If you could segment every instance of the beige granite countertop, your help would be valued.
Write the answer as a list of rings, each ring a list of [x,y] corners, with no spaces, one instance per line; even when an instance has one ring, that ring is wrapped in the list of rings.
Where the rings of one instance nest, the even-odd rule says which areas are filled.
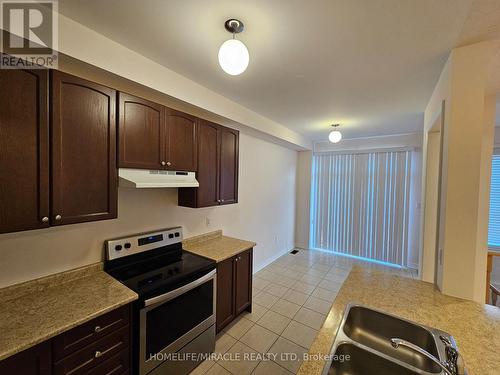
[[[338,294],[323,326],[319,332],[309,351],[310,355],[329,354],[346,306],[350,302],[357,303],[374,308],[432,327],[438,328],[451,334],[456,340],[459,350],[463,356],[469,375],[500,374],[500,308],[443,295],[435,289],[433,284],[380,272],[373,270],[367,270],[355,266],[344,283]],[[298,375],[321,375],[325,363],[324,361],[304,361],[299,370]]]
[[[26,349],[114,309],[137,299],[137,294],[120,283],[102,270],[101,263],[0,289],[0,360]]]
[[[221,230],[212,232],[183,240],[183,249],[190,252],[215,260],[216,262],[220,262],[246,250],[255,247],[256,243],[249,241],[239,239],[225,236],[223,235]]]

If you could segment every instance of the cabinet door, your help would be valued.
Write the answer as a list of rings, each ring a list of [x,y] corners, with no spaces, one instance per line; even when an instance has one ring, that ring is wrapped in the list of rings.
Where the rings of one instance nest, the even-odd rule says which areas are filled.
[[[251,304],[252,292],[252,251],[248,250],[238,255],[235,260],[235,305],[236,315],[237,315],[247,308]]]
[[[219,332],[234,319],[235,315],[234,304],[234,265],[233,267],[234,258],[230,258],[217,264],[217,294],[216,317],[216,331]]]
[[[116,150],[115,90],[57,71],[53,71],[51,96],[52,102],[51,118],[52,122],[52,158],[51,163],[52,167],[51,224],[56,225],[115,218],[117,214],[117,185]]]
[[[239,132],[232,129],[221,127],[220,134],[220,173],[219,194],[220,204],[226,204],[237,203],[238,199],[238,163],[239,141]]]
[[[167,169],[179,171],[197,171],[196,125],[197,121],[196,117],[177,111],[166,108],[166,149]]]
[[[44,70],[25,71],[21,70],[0,70],[0,84],[2,95],[0,103],[0,233],[48,227],[49,207],[48,106],[48,72]]]
[[[158,104],[120,92],[119,97],[119,167],[127,168],[148,169],[153,169],[155,170],[163,168],[162,161],[166,164],[164,138],[163,132],[164,122],[164,107]]]
[[[197,126],[197,136],[198,170],[196,174],[199,184],[199,188],[179,188],[178,201],[179,205],[196,208],[203,207],[215,206],[219,204],[219,142],[219,125],[200,119]]]
[[[219,155],[218,151],[219,147],[219,138],[218,133],[219,129],[218,125],[205,121],[200,121],[199,132],[199,146],[198,150],[199,154],[199,166],[197,174],[197,178],[200,185],[197,189],[197,193],[198,207],[204,207],[218,205],[218,177],[219,173],[218,169],[219,161]]]
[[[47,375],[51,374],[51,358],[50,341],[46,341],[34,347],[28,349],[12,356],[0,362],[0,374],[40,375]]]

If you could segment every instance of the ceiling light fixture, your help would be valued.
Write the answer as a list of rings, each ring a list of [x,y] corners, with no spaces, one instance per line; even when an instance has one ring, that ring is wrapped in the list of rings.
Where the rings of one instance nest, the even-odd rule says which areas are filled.
[[[339,124],[333,124],[332,127],[334,127],[334,131],[333,129],[329,134],[329,141],[333,143],[339,143],[342,138],[342,133],[338,130],[335,129],[341,125]]]
[[[226,41],[221,45],[218,54],[218,58],[220,66],[227,74],[234,75],[238,75],[242,73],[247,69],[249,62],[249,53],[247,47],[240,41],[235,38],[235,34],[241,33],[243,31],[244,27],[243,23],[239,20],[235,19],[230,19],[225,22],[225,27],[228,32],[232,33],[233,38]]]

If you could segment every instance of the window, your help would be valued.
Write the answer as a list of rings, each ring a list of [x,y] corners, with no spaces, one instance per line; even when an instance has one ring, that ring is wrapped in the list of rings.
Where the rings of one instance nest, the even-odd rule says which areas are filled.
[[[490,193],[490,209],[489,218],[488,241],[489,247],[496,248],[500,248],[500,149],[495,149],[492,162],[491,188]]]
[[[411,169],[411,151],[372,152],[351,154],[337,154],[333,153],[315,154],[313,158],[311,206],[311,247],[390,263],[402,266],[407,266],[408,259],[409,205]]]

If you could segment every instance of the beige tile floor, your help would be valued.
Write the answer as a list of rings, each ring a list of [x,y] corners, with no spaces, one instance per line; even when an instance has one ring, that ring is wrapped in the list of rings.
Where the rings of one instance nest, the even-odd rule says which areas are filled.
[[[390,273],[408,277],[417,278],[416,271],[389,267],[355,259],[313,250],[300,250],[296,255],[286,254],[255,274],[253,278],[253,299],[252,312],[243,314],[217,336],[215,352],[220,356],[225,353],[224,357],[217,361],[205,361],[190,374],[220,375],[225,374],[241,375],[254,374],[260,375],[289,374],[296,373],[301,363],[300,359],[309,349],[323,323],[340,288],[354,263],[364,267],[381,269]],[[295,354],[297,359],[291,358]]]

